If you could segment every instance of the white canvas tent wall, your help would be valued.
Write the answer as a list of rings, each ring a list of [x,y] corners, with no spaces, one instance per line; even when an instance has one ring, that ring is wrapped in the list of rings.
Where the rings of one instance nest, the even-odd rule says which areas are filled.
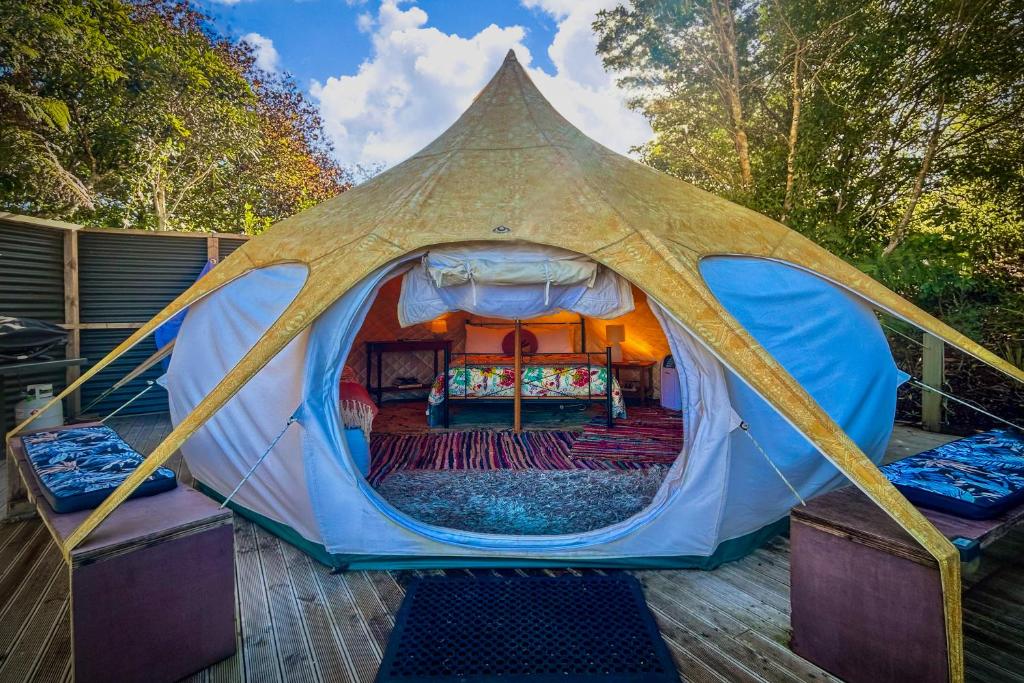
[[[739,379],[755,392],[937,559],[942,581],[950,671],[955,680],[963,676],[959,557],[954,546],[889,483],[856,442],[763,345],[714,297],[701,264],[713,256],[738,255],[778,261],[815,273],[893,315],[911,323],[1022,382],[1024,373],[782,224],[619,156],[585,136],[551,108],[510,52],[499,72],[452,127],[413,157],[359,187],[280,223],[240,248],[69,386],[55,401],[73,392],[178,312],[252,270],[296,263],[306,276],[300,290],[247,353],[116,491],[68,537],[62,549],[66,556],[144,480],[299,335],[379,269],[410,253],[444,243],[515,239],[584,253],[642,288]],[[11,431],[11,436],[30,426],[28,420]]]
[[[645,566],[709,567],[746,553],[771,533],[798,500],[738,426],[741,416],[804,499],[841,483],[843,477],[811,445],[729,371],[659,304],[653,304],[680,367],[687,444],[650,508],[631,518],[597,532],[567,536],[519,537],[482,534],[428,526],[395,510],[366,483],[351,461],[339,426],[337,385],[344,360],[379,288],[387,279],[407,270],[406,258],[376,272],[340,298],[319,320],[295,339],[181,447],[194,476],[221,497],[230,493],[292,415],[299,418],[233,499],[240,509],[332,564],[362,568],[532,562]],[[891,430],[898,374],[874,315],[866,305],[822,279],[780,264],[728,258],[711,266],[716,292],[782,362],[876,462],[882,457]],[[240,359],[300,290],[305,276],[301,268],[285,265],[255,271],[231,283],[191,308],[177,342],[168,381],[173,420],[180,423]],[[515,316],[515,301],[534,314],[543,284],[534,295],[505,300],[504,310]]]

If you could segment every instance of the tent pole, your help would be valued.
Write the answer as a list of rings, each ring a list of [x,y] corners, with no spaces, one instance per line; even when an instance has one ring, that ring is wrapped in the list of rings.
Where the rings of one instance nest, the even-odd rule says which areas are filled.
[[[82,414],[86,412],[109,395],[138,377],[171,353],[176,340],[172,339],[169,343],[154,353],[133,370],[90,402],[85,408],[80,411]]]
[[[520,433],[522,429],[521,400],[522,396],[522,384],[521,380],[522,358],[521,335],[521,321],[516,318],[514,332],[514,368],[513,372],[514,378],[514,433]]]

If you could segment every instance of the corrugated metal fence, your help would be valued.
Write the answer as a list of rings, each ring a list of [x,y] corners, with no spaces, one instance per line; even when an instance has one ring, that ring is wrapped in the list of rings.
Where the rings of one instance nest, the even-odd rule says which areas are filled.
[[[68,357],[84,356],[89,361],[81,371],[99,360],[195,281],[208,259],[222,260],[246,241],[247,236],[200,233],[180,233],[91,229],[72,224],[0,213],[0,315],[35,318],[63,325],[69,330]],[[151,336],[87,383],[81,394],[66,403],[65,412],[73,415],[156,350]],[[64,387],[80,373],[78,368],[4,380],[3,390],[8,404],[7,426],[12,424],[14,403],[20,399],[26,385],[38,382],[54,383],[55,390]],[[158,366],[98,403],[88,413],[104,416],[146,387],[146,381],[158,377],[162,371]],[[126,409],[125,413],[167,411],[166,392],[156,387]]]
[[[0,314],[45,320],[51,322],[62,322],[64,315],[63,235],[57,230],[29,230],[0,220]],[[14,403],[21,398],[25,386],[37,383],[52,383],[56,386],[64,386],[65,370],[57,369],[16,377],[3,376],[1,389],[4,393],[8,415],[4,422],[8,426],[12,424]]]

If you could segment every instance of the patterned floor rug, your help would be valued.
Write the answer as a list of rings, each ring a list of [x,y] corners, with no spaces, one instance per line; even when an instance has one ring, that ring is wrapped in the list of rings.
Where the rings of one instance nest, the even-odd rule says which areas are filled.
[[[367,478],[370,484],[376,486],[385,478],[396,471],[417,470],[449,471],[467,470],[584,470],[641,469],[648,466],[648,462],[625,460],[620,462],[609,458],[590,459],[573,455],[574,444],[579,433],[564,431],[523,432],[518,434],[510,431],[478,430],[422,434],[372,434],[370,448],[372,456],[371,470]]]
[[[629,408],[629,418],[615,421],[615,426],[609,429],[600,417],[595,418],[584,428],[584,432],[575,440],[570,455],[573,460],[580,459],[590,461],[601,460],[614,461],[621,464],[628,463],[672,464],[683,447],[683,429],[681,413],[659,407],[644,407],[634,406]]]

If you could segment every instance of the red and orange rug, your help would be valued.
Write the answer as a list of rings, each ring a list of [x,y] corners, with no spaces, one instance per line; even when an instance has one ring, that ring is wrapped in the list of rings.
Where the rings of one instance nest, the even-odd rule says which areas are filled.
[[[459,431],[426,432],[422,414],[415,420],[413,408],[378,416],[377,422],[387,433],[375,431],[371,436],[372,465],[368,480],[374,487],[393,472],[411,470],[450,471],[465,470],[629,470],[672,464],[682,448],[683,439],[681,414],[658,407],[630,407],[628,418],[617,420],[613,429],[605,427],[602,416],[597,416],[580,432],[559,430],[514,432],[506,429],[479,429]]]

